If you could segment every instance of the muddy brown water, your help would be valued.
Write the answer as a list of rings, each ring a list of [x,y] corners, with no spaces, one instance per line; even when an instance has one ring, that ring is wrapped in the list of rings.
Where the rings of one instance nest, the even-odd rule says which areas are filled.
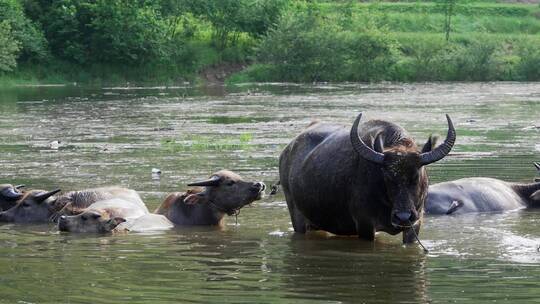
[[[308,85],[273,84],[240,86],[235,88],[147,87],[141,88],[29,87],[0,90],[0,182],[23,183],[35,188],[70,190],[108,185],[120,185],[138,190],[152,210],[167,193],[184,189],[187,182],[207,177],[212,172],[224,168],[235,170],[248,179],[261,180],[271,185],[277,178],[277,158],[282,148],[314,118],[350,125],[359,111],[364,111],[367,118],[384,118],[401,124],[420,142],[424,142],[430,133],[446,134],[445,113],[449,113],[456,123],[459,138],[451,157],[428,167],[431,183],[471,176],[488,176],[513,181],[530,181],[536,175],[531,161],[540,161],[540,83],[456,83],[452,84]],[[427,217],[420,237],[430,252],[426,256],[418,246],[402,246],[399,238],[379,233],[374,244],[351,238],[293,235],[282,192],[243,209],[235,226],[235,218],[228,218],[226,229],[186,228],[162,232],[105,236],[60,234],[53,225],[0,225],[0,303],[211,303],[532,303],[540,299],[540,211],[532,210],[450,217]],[[162,170],[161,179],[152,179],[153,167]],[[58,150],[51,143],[60,140]]]

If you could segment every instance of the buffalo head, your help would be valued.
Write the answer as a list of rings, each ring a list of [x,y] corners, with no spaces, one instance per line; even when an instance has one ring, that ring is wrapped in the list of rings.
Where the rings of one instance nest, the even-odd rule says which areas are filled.
[[[244,206],[260,199],[265,191],[265,184],[261,182],[245,182],[239,175],[227,170],[222,170],[212,175],[209,179],[202,181],[188,184],[188,186],[202,186],[204,190],[200,192],[188,195],[184,200],[185,204],[208,203],[221,212],[231,215]]]
[[[107,211],[103,210],[95,210],[89,209],[77,215],[68,216],[64,215],[60,216],[58,222],[58,229],[61,231],[79,233],[107,233],[111,232],[120,224],[126,221],[123,217],[111,217]]]
[[[407,228],[413,226],[420,218],[427,191],[427,175],[423,167],[442,159],[451,151],[456,138],[456,134],[451,118],[447,114],[448,132],[444,143],[432,150],[431,137],[420,152],[411,138],[404,138],[395,143],[393,138],[385,138],[380,132],[373,140],[373,146],[371,147],[364,143],[358,133],[358,126],[362,116],[360,112],[354,123],[350,133],[350,137],[353,148],[362,158],[380,167],[384,182],[384,190],[391,209],[390,222],[395,228]],[[390,143],[387,147],[386,142]]]
[[[0,213],[0,222],[45,222],[50,219],[54,212],[53,204],[54,200],[53,195],[61,191],[60,188],[49,192],[37,190],[33,190],[26,193],[24,195],[17,203],[17,204],[8,210]]]
[[[16,203],[16,201],[23,197],[23,193],[19,190],[24,187],[24,185],[20,185],[14,186],[10,184],[2,184],[4,185],[0,185],[0,211],[3,210],[7,210],[13,207]]]

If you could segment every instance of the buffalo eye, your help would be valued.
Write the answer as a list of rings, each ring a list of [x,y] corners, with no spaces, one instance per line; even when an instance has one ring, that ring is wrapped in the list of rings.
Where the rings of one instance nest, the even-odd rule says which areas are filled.
[[[226,185],[231,186],[232,186],[237,182],[233,181],[228,181],[226,184]]]
[[[84,221],[88,220],[87,219],[87,217],[85,216],[81,216],[81,219]]]
[[[98,219],[102,216],[98,214],[94,214],[92,215],[93,219]]]
[[[31,206],[30,205],[30,204],[26,202],[24,202],[23,204],[22,202],[22,207],[26,208]]]

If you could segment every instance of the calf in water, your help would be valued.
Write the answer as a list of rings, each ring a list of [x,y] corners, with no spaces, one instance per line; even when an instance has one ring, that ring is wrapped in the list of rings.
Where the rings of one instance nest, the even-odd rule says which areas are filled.
[[[114,198],[99,201],[92,204],[78,214],[69,216],[61,215],[58,221],[58,227],[60,231],[80,233],[107,233],[125,231],[137,231],[158,230],[172,228],[173,224],[162,215],[150,214],[146,206],[123,198]]]
[[[241,208],[250,203],[261,198],[265,189],[264,183],[260,182],[248,182],[243,180],[239,175],[227,170],[223,170],[213,174],[209,179],[202,181],[188,184],[188,186],[196,186],[197,188],[190,189],[186,192],[180,192],[169,194],[161,205],[154,213],[165,216],[176,225],[182,226],[195,225],[221,225],[225,215],[234,215],[238,213]]]

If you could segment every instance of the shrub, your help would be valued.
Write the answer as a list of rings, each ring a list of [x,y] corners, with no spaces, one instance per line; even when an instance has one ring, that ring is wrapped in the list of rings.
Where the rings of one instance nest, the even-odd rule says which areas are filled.
[[[261,63],[274,64],[277,72],[276,79],[291,81],[339,81],[346,80],[367,81],[385,79],[395,62],[395,52],[397,43],[381,31],[370,28],[359,29],[357,28],[345,29],[336,23],[330,22],[319,17],[316,11],[309,11],[286,14],[272,31],[271,29],[258,48],[258,57]]]
[[[8,22],[4,20],[5,21],[0,22],[0,72],[7,72],[12,70],[16,65],[16,60],[18,53],[20,49],[18,41],[14,40],[11,32],[11,28]]]

